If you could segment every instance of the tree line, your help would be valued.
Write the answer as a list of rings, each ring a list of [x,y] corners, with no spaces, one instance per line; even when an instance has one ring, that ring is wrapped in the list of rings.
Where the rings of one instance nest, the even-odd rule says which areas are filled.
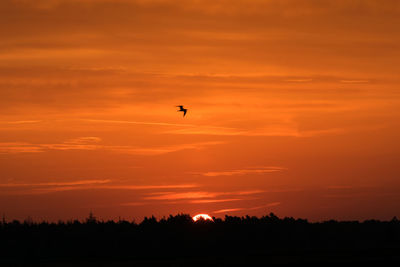
[[[111,220],[105,221],[96,219],[91,213],[85,221],[76,220],[53,222],[26,220],[22,222],[16,220],[8,222],[4,220],[0,223],[0,262],[46,262],[72,260],[136,260],[215,259],[236,259],[283,261],[306,257],[315,259],[324,258],[330,255],[334,260],[344,256],[344,259],[379,259],[400,262],[400,222],[395,218],[390,221],[367,220],[362,222],[356,221],[338,221],[310,222],[304,219],[295,219],[291,217],[280,218],[272,213],[261,217],[249,216],[238,217],[226,215],[223,219],[203,220],[193,221],[190,215],[186,214],[171,215],[164,218],[146,217],[139,223],[123,220],[115,221]]]

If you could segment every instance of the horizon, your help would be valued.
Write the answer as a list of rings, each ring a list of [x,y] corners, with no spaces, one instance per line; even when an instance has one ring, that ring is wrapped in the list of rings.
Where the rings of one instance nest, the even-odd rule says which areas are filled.
[[[17,223],[24,224],[69,224],[78,222],[82,224],[94,223],[107,223],[111,222],[116,223],[127,223],[139,225],[149,220],[154,220],[158,223],[168,221],[172,218],[183,217],[189,216],[194,224],[199,221],[210,221],[211,223],[221,222],[225,222],[233,218],[238,218],[242,220],[254,219],[261,220],[265,218],[275,218],[281,221],[289,220],[300,221],[312,224],[319,224],[335,222],[338,223],[342,223],[355,222],[360,224],[373,222],[386,223],[392,222],[399,223],[399,219],[395,215],[390,219],[382,220],[371,218],[363,220],[340,220],[332,219],[316,221],[309,220],[306,218],[297,218],[289,216],[282,217],[272,212],[259,216],[242,215],[240,216],[226,214],[217,216],[212,216],[208,218],[203,216],[195,219],[196,216],[203,215],[209,216],[206,214],[200,214],[194,215],[182,213],[172,214],[166,215],[168,216],[157,217],[153,215],[145,216],[139,221],[132,217],[131,219],[124,218],[120,216],[116,219],[112,218],[106,219],[97,216],[91,212],[84,218],[72,218],[64,220],[56,220],[52,221],[36,219],[30,215],[23,220],[14,219],[3,216],[0,222],[0,225]]]
[[[387,221],[400,216],[400,141],[400,78],[398,68],[400,64],[400,1],[292,0],[199,0],[178,1],[168,0],[41,0],[3,0],[0,4],[0,34],[2,41],[0,48],[0,214],[22,221],[29,217],[52,221],[86,218],[90,211],[99,218],[116,220],[119,216],[131,220],[153,215],[159,218],[173,214],[208,214],[212,216],[261,216],[272,212],[280,217],[304,218],[310,221],[375,219]]]

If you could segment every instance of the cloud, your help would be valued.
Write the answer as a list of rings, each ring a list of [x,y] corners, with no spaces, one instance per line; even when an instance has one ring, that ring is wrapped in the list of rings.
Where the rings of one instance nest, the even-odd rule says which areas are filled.
[[[211,142],[203,142],[187,144],[181,144],[170,146],[163,146],[155,147],[143,148],[124,146],[114,146],[104,147],[105,149],[110,151],[128,154],[139,155],[149,155],[147,156],[156,155],[160,155],[164,154],[169,153],[192,149],[196,150],[200,150],[205,148],[209,146],[224,144],[227,142],[219,141],[213,141]]]
[[[368,80],[340,80],[341,83],[357,84],[363,84],[370,83],[370,81]]]
[[[78,137],[80,138],[70,139],[65,141],[65,143],[70,144],[81,144],[94,143],[98,143],[102,141],[102,139],[98,137]]]
[[[102,139],[98,137],[82,137],[74,139],[69,139],[62,143],[50,144],[34,144],[18,142],[12,143],[13,142],[4,143],[0,143],[0,154],[36,153],[42,153],[47,151],[56,150],[68,151],[69,150],[100,150],[113,152],[126,154],[152,156],[150,155],[158,155],[192,149],[197,150],[203,149],[209,146],[224,144],[225,142],[221,141],[199,142],[197,143],[181,144],[167,146],[147,147],[128,146],[106,145],[99,144]]]
[[[200,173],[201,175],[210,177],[225,176],[243,175],[248,174],[259,174],[268,173],[279,172],[285,170],[285,168],[272,166],[270,167],[269,166],[265,167],[256,169],[244,169],[225,171],[216,171]]]
[[[220,192],[208,192],[204,191],[182,192],[177,193],[175,192],[163,192],[147,194],[150,195],[143,199],[152,200],[173,200],[194,199],[207,199],[207,201],[197,202],[198,203],[225,202],[220,199],[213,199],[219,196],[225,196],[229,195],[233,196],[242,195],[251,195],[264,193],[266,191],[260,190],[251,190],[247,191],[242,191]],[[236,198],[230,198],[225,201],[241,200]],[[190,202],[193,203],[195,202]]]
[[[237,135],[235,134],[230,134],[233,130],[233,133],[238,130],[237,128],[208,125],[184,124],[175,123],[157,122],[134,121],[112,120],[100,120],[86,119],[82,121],[85,121],[95,123],[99,123],[122,124],[131,124],[142,125],[155,126],[178,127],[182,127],[187,128],[182,130],[169,130],[164,132],[170,134],[181,134],[181,131],[188,131],[192,133],[203,134],[209,134],[214,131],[216,133],[222,132],[228,135]]]
[[[65,142],[56,144],[35,144],[20,142],[16,142],[0,143],[0,154],[6,154],[29,153],[41,153],[50,150],[95,150],[104,147],[96,144],[96,143],[100,142],[102,138],[96,137],[79,137],[79,138],[67,140]]]
[[[235,192],[235,194],[240,195],[247,195],[260,194],[268,191],[262,190],[251,190],[249,191],[243,191]]]
[[[196,184],[171,184],[169,185],[114,185],[104,186],[100,186],[97,188],[106,189],[114,189],[133,190],[143,190],[162,189],[184,189],[200,187]]]
[[[115,120],[109,120],[89,119],[82,119],[82,121],[97,123],[101,123],[120,124],[136,124],[141,125],[160,126],[166,126],[185,127],[189,127],[187,126],[193,127],[197,127],[196,125],[188,124],[167,123],[163,122],[151,122],[139,121],[135,121]]]
[[[267,203],[269,204],[254,207],[246,208],[230,208],[217,210],[211,213],[217,213],[215,214],[221,213],[225,213],[238,211],[247,210],[254,210],[268,207],[272,207],[277,206],[281,204],[280,202],[274,202],[270,203]]]
[[[9,154],[28,153],[39,153],[44,152],[44,148],[40,145],[18,142],[2,142],[4,143],[0,143],[0,154]]]
[[[0,184],[0,189],[7,190],[1,193],[12,194],[43,194],[47,193],[67,191],[82,190],[128,190],[143,190],[168,189],[186,189],[200,187],[195,184],[178,184],[144,185],[120,184],[113,183],[113,181],[109,179],[97,180],[85,180],[58,182],[27,183],[6,183]]]
[[[197,128],[190,128],[178,130],[174,130],[166,131],[164,132],[168,134],[172,134],[197,135],[211,135],[232,136],[237,136],[246,135],[246,133],[247,132],[236,129],[215,129],[204,127],[201,127]]]
[[[0,187],[45,187],[72,186],[86,185],[101,184],[109,183],[112,181],[108,179],[104,179],[102,180],[83,180],[68,182],[54,182],[34,183],[6,183],[0,184]]]
[[[273,137],[277,136],[286,137],[297,137],[301,138],[317,136],[323,135],[340,134],[346,133],[346,129],[340,128],[321,129],[315,130],[299,130],[296,124],[283,124],[281,125],[271,125],[266,127],[260,128],[256,128],[252,130],[243,129],[235,128],[215,129],[201,128],[190,128],[175,130],[166,131],[165,133],[173,134],[192,135],[201,135],[242,136],[252,137],[255,136],[269,136]]]
[[[149,196],[144,198],[144,199],[151,200],[171,200],[190,199],[194,199],[209,198],[213,198],[219,195],[219,193],[215,193],[205,192],[195,191],[197,192],[172,193],[160,194],[161,195],[155,196]]]
[[[296,83],[308,83],[313,81],[313,79],[288,79],[284,81],[287,81],[285,82]]]
[[[19,120],[17,121],[11,121],[1,122],[0,120],[0,123],[11,124],[34,124],[42,122],[41,120]]]
[[[277,127],[275,128],[271,127],[267,127],[265,128],[257,129],[253,131],[249,131],[245,134],[243,135],[248,136],[268,136],[297,137],[301,138],[318,136],[322,135],[341,134],[346,133],[346,129],[340,128],[321,129],[317,130],[300,130],[296,127],[297,128],[288,127],[290,128],[284,127],[283,128]]]
[[[217,210],[211,213],[224,213],[238,211],[243,210],[243,208],[230,208],[228,209],[223,209]]]
[[[108,179],[98,180],[82,180],[67,182],[68,181],[62,182],[52,182],[30,183],[6,183],[0,184],[0,189],[6,189],[8,190],[0,193],[15,195],[45,194],[47,193],[67,191],[76,190],[80,190],[97,188],[104,184],[108,184],[112,181]]]
[[[204,199],[192,200],[188,202],[191,203],[196,204],[211,203],[216,203],[225,202],[240,201],[244,199],[238,198],[228,198],[226,199]]]

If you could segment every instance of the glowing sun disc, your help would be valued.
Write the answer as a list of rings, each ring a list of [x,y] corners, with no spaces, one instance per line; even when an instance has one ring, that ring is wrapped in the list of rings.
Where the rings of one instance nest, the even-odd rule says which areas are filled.
[[[194,222],[195,221],[196,221],[200,219],[201,218],[204,220],[209,220],[213,221],[212,217],[207,214],[198,214],[196,215],[192,218]]]

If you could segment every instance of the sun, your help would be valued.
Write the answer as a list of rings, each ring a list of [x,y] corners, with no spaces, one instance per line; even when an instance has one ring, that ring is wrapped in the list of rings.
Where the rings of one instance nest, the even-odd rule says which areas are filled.
[[[196,215],[192,218],[194,222],[195,221],[196,221],[200,219],[206,220],[210,220],[213,221],[212,217],[207,214],[198,214]]]

